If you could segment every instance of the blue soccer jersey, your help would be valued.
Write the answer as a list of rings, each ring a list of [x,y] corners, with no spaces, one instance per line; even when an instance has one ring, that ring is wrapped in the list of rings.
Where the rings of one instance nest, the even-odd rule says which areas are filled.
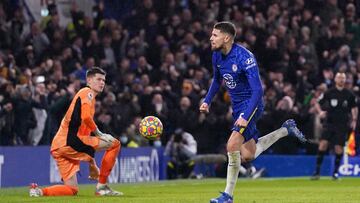
[[[210,104],[212,99],[219,89],[222,81],[223,80],[231,98],[234,120],[238,119],[240,116],[249,121],[249,124],[245,131],[251,131],[245,134],[257,134],[255,123],[260,116],[263,109],[263,99],[262,101],[263,92],[257,63],[253,54],[245,48],[237,44],[233,44],[229,53],[225,56],[220,51],[216,51],[213,53],[212,60],[214,72],[213,80],[204,102]],[[240,131],[235,126],[234,130]],[[256,132],[251,132],[253,127]]]

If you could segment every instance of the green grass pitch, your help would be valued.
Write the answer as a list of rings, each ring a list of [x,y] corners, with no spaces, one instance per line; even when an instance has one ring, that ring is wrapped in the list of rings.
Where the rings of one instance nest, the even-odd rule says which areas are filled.
[[[0,202],[62,202],[110,202],[133,203],[194,203],[209,202],[210,199],[219,195],[218,191],[224,190],[225,179],[204,179],[202,180],[186,180],[164,181],[150,183],[132,184],[116,184],[110,185],[115,189],[124,192],[124,196],[118,197],[98,197],[94,196],[94,189],[95,185],[81,185],[79,195],[72,197],[48,197],[30,198],[28,195],[28,188],[25,187],[0,189]],[[333,181],[327,177],[323,177],[318,181],[310,181],[308,177],[302,178],[287,178],[273,179],[267,178],[255,180],[245,179],[239,179],[235,192],[235,197],[234,202],[239,203],[356,203],[360,202],[360,178],[344,178],[339,181]]]

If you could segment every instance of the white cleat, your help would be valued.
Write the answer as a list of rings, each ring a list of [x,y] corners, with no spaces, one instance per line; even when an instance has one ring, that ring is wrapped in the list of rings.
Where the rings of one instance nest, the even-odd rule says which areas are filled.
[[[38,197],[43,196],[43,192],[42,191],[38,186],[36,183],[31,183],[30,185],[29,192],[29,196],[32,197]]]
[[[105,186],[102,186],[96,189],[95,194],[95,195],[100,196],[121,196],[124,194],[121,192],[119,192],[111,189],[108,185],[103,185]]]

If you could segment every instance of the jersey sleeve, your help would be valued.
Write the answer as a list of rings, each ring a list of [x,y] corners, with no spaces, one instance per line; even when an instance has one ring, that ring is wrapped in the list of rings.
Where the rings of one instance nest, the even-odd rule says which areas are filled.
[[[97,127],[95,123],[91,114],[91,110],[92,106],[91,104],[95,98],[94,97],[93,93],[90,91],[88,91],[83,94],[80,95],[81,103],[81,118],[82,120],[88,128],[92,131],[94,131]]]
[[[241,62],[242,67],[244,67],[245,74],[247,78],[250,88],[252,93],[250,98],[248,107],[244,113],[243,118],[247,120],[248,120],[252,117],[251,116],[257,107],[261,100],[263,95],[263,90],[259,74],[259,70],[255,57],[251,54],[249,54],[245,59],[245,60]]]
[[[328,91],[326,92],[325,92],[323,97],[319,102],[320,106],[323,111],[327,111],[329,108],[329,91]]]
[[[357,103],[355,95],[351,92],[350,93],[351,97],[350,95],[350,100],[349,104],[350,108],[352,108],[357,107]]]
[[[210,104],[213,98],[218,91],[220,87],[221,83],[221,78],[220,73],[217,67],[216,60],[216,53],[213,53],[212,57],[213,73],[213,79],[211,84],[204,101],[205,103]]]

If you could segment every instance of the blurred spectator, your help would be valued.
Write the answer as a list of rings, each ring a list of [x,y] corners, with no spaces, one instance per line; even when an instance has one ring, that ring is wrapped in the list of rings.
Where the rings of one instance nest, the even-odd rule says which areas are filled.
[[[180,128],[177,128],[166,145],[164,154],[169,156],[170,160],[167,164],[167,170],[168,178],[171,179],[184,178],[188,178],[195,164],[191,160],[197,153],[197,143],[193,136],[189,133]]]
[[[176,128],[181,128],[188,132],[193,132],[195,129],[197,125],[197,114],[191,109],[192,105],[191,100],[187,97],[185,96],[180,99],[179,106],[179,108],[175,109],[170,115],[170,120]]]
[[[76,60],[80,62],[84,62],[83,47],[83,41],[82,37],[78,36],[76,36],[72,41],[71,46],[71,50],[72,48],[73,55]]]
[[[170,109],[169,109],[167,104],[165,100],[163,98],[162,94],[155,92],[152,97],[151,100],[149,111],[144,114],[147,115],[152,115],[157,117],[162,121],[165,128],[168,126]],[[168,140],[168,138],[165,133],[165,135],[161,137],[161,138],[163,142]]]
[[[114,134],[119,136],[125,133],[126,133],[127,128],[132,124],[133,120],[136,116],[140,114],[140,110],[141,108],[137,100],[138,100],[137,96],[132,94],[129,92],[125,92],[123,93],[118,95],[118,97],[111,96],[113,101],[111,102],[113,103],[108,109],[109,112],[112,116],[111,124],[111,128],[114,133]],[[116,101],[117,98],[117,103]]]
[[[28,136],[30,145],[37,146],[42,138],[43,136],[44,131],[47,117],[47,104],[48,104],[46,87],[44,83],[45,81],[45,77],[43,76],[38,76],[35,81],[36,83],[34,93],[32,99],[37,102],[42,104],[44,106],[33,106],[32,110],[34,114],[36,122],[36,127],[29,130],[29,134]]]
[[[338,7],[337,5],[338,1],[336,0],[326,0],[325,3],[325,4],[320,10],[320,15],[321,19],[326,26],[329,25],[330,21],[335,18],[341,18],[343,15],[341,11]]]
[[[14,123],[16,124],[16,128],[14,130],[17,140],[16,139],[17,144],[23,145],[27,145],[31,143],[29,136],[29,130],[38,126],[37,121],[35,115],[33,111],[33,107],[42,108],[46,108],[46,99],[44,95],[40,95],[39,102],[32,99],[31,96],[31,91],[29,87],[25,85],[17,87],[17,95],[12,101],[14,108]]]
[[[184,80],[182,84],[181,95],[181,96],[188,97],[190,100],[191,104],[198,104],[199,102],[199,95],[194,91],[194,87],[192,82],[189,80]],[[195,105],[192,106],[193,110],[194,108],[196,109]]]
[[[93,57],[89,57],[86,59],[86,63],[82,66],[80,67],[76,67],[79,68],[71,73],[75,76],[75,78],[79,80],[84,84],[86,83],[86,71],[89,69],[93,68],[95,65],[95,61]]]
[[[24,44],[27,45],[27,48],[31,48],[29,46],[34,49],[34,56],[36,60],[40,59],[42,55],[47,48],[50,43],[48,36],[44,33],[42,31],[38,23],[36,22],[32,22],[31,24],[30,33],[25,37]]]
[[[3,105],[0,106],[1,107],[0,112],[0,130],[1,134],[0,139],[0,144],[3,145],[13,145],[14,143],[14,138],[13,119],[14,121],[13,107],[12,103],[8,102]]]

